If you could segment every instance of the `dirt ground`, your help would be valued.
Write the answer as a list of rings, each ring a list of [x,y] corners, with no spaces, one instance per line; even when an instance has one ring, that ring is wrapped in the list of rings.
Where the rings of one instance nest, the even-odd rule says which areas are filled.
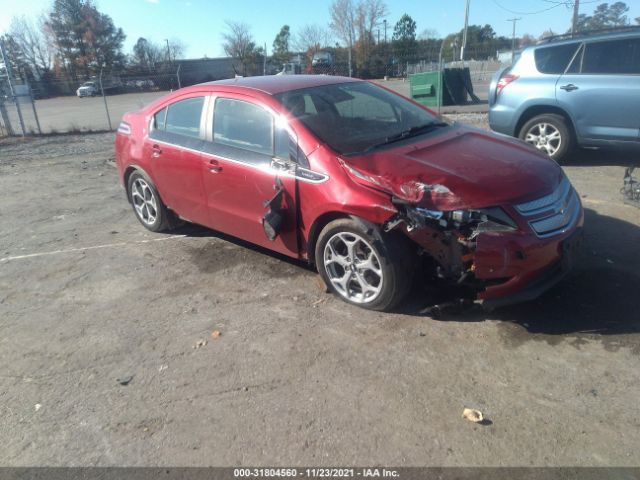
[[[537,301],[484,314],[480,309],[434,319],[419,312],[425,305],[421,295],[394,314],[372,313],[347,305],[317,288],[315,274],[308,268],[199,227],[186,227],[169,234],[151,234],[137,222],[118,182],[112,160],[113,133],[4,141],[0,146],[0,404],[0,466],[174,465],[351,465],[458,466],[601,465],[634,466],[640,465],[640,318],[638,296],[640,281],[640,210],[623,204],[619,192],[627,157],[590,151],[577,155],[565,169],[586,206],[586,253],[573,274]],[[461,418],[464,406],[481,410],[488,420],[482,426]],[[482,116],[456,117],[482,126]]]

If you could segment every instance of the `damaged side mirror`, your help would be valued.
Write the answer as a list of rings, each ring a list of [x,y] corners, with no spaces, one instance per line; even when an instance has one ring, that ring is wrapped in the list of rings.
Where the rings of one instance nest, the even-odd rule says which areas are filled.
[[[271,241],[274,241],[277,237],[281,229],[284,219],[284,210],[282,206],[284,191],[284,187],[280,179],[276,178],[274,188],[276,192],[270,200],[264,202],[264,207],[268,209],[267,213],[263,216],[262,221],[263,229],[267,238]]]

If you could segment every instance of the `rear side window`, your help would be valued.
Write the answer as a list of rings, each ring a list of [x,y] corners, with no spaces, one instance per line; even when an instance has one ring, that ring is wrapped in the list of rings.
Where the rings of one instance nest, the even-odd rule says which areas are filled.
[[[216,100],[213,125],[213,142],[272,156],[274,150],[273,141],[273,118],[267,111],[262,108],[247,102],[230,99],[220,98]]]
[[[582,74],[640,74],[640,39],[626,39],[619,40],[586,44],[582,65]]]
[[[534,53],[537,70],[542,73],[549,74],[560,74],[564,73],[572,58],[579,46],[579,44],[567,44],[550,47],[537,48]]]
[[[183,100],[169,105],[165,122],[165,128],[166,132],[177,134],[189,137],[199,138],[200,134],[200,125],[202,110],[204,102],[204,97],[196,97]]]

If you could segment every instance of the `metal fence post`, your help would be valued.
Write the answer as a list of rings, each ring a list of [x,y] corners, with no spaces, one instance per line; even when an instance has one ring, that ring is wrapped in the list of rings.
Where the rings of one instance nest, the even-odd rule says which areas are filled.
[[[38,129],[39,135],[42,135],[42,132],[37,112],[35,104],[35,99],[34,99],[32,90],[29,85],[29,93],[32,107],[36,124]]]
[[[13,73],[11,64],[7,57],[4,47],[3,41],[0,41],[0,53],[7,72],[7,77],[11,96],[15,104],[18,115],[23,137],[26,135],[25,127],[23,118],[21,110],[19,103],[18,98],[15,94],[13,84]]]
[[[15,134],[7,111],[5,107],[5,103],[1,100],[0,101],[0,117],[2,120],[3,125],[4,123],[4,127],[8,136],[14,136]]]
[[[103,75],[103,68],[101,67],[99,80],[100,84],[101,92],[103,99],[106,113],[109,127],[109,130],[112,131],[112,126],[110,116],[106,99],[104,92],[102,79]]]

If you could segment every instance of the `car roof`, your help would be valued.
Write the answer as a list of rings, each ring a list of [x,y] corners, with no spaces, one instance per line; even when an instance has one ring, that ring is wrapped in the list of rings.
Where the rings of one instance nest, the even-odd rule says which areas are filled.
[[[530,47],[533,49],[548,47],[567,44],[588,42],[623,39],[628,38],[636,38],[640,37],[640,31],[625,31],[623,32],[613,32],[590,35],[579,35],[573,38],[561,39],[554,40],[553,38],[547,41],[543,40],[542,42]]]
[[[321,75],[272,75],[270,76],[240,77],[204,83],[199,85],[216,86],[231,86],[256,90],[272,95],[278,94],[283,92],[326,85],[361,81],[361,80],[348,77]]]

